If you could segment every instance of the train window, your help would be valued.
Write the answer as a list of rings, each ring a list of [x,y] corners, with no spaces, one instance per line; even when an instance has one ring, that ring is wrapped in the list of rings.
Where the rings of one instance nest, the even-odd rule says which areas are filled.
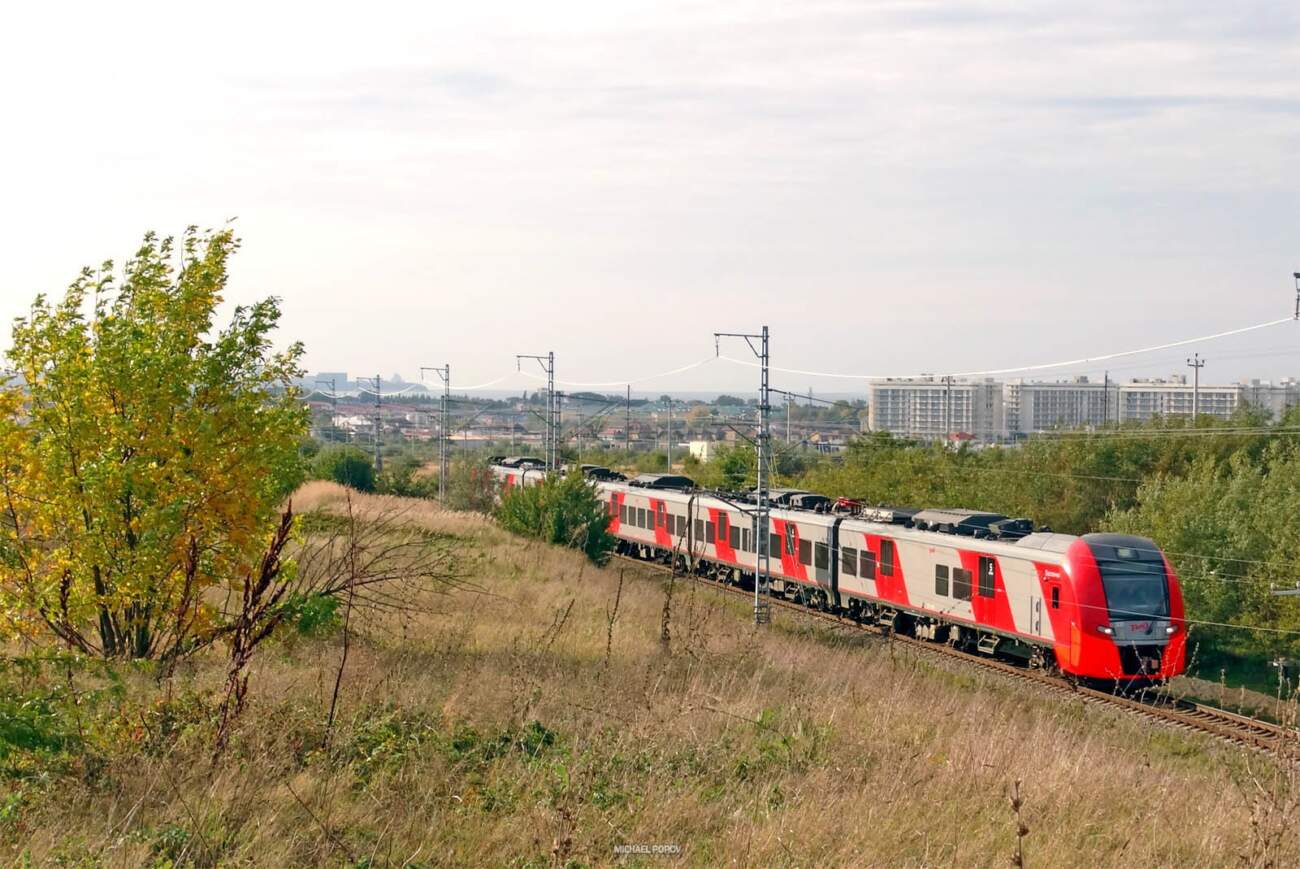
[[[799,542],[799,562],[808,567],[812,564],[812,541],[807,539],[801,539]]]
[[[1055,609],[1059,608],[1060,592],[1060,588],[1055,586],[1051,590],[1051,607]]]
[[[970,571],[962,568],[954,568],[952,571],[952,595],[955,599],[967,601],[971,601],[971,581],[972,577]]]
[[[857,566],[858,552],[855,548],[849,547],[841,547],[841,572],[848,575],[853,576],[857,576]]]
[[[637,526],[644,529],[648,527],[647,522],[647,511],[643,508],[637,507]]]
[[[875,580],[876,576],[876,563],[875,554],[868,549],[862,549],[860,555],[860,569],[859,574],[862,578]]]
[[[618,503],[616,494],[611,494],[609,498],[609,512],[611,516],[618,516]]]
[[[893,541],[889,540],[881,540],[880,565],[880,571],[883,576],[893,576],[894,572],[895,558],[895,545]]]
[[[679,516],[677,526],[678,524],[677,532],[678,536],[685,538],[689,532],[689,520],[684,516]]]
[[[751,530],[748,528],[743,528],[742,531],[741,546],[741,550],[747,552],[751,551]]]
[[[620,522],[624,524],[628,524],[628,509],[626,505],[620,505]]]
[[[729,537],[729,541],[732,549],[739,549],[740,545],[740,528],[734,525],[730,525]]]
[[[949,590],[949,569],[947,565],[936,565],[935,570],[935,594],[939,596],[948,596]]]
[[[695,521],[695,532],[694,537],[697,542],[704,538],[704,532],[705,528],[704,524],[704,520],[697,518]]]
[[[827,570],[829,566],[829,549],[826,543],[819,542],[815,544],[815,567],[819,570]]]
[[[979,573],[978,592],[981,597],[993,597],[995,593],[995,561],[992,557],[983,556],[979,557]]]
[[[769,546],[768,553],[769,557],[775,557],[780,558],[782,554],[781,537],[774,533],[769,533]]]
[[[707,522],[705,528],[705,541],[711,544],[716,541],[716,528],[714,522]]]

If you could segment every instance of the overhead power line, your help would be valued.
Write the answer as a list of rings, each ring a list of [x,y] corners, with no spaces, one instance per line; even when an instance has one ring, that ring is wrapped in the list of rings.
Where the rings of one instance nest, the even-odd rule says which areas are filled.
[[[1218,339],[1268,328],[1282,324],[1295,322],[1295,318],[1287,317],[1216,333],[1146,347],[1087,357],[1024,366],[949,373],[928,373],[897,375],[835,373],[772,366],[771,370],[796,375],[859,380],[900,380],[930,377],[937,379],[945,377],[964,378],[999,375],[1097,363],[1113,359],[1149,353]],[[723,360],[742,366],[755,367],[756,363],[725,356],[718,356]]]
[[[700,367],[716,360],[716,356],[709,357],[666,371],[637,378],[625,379],[603,382],[580,382],[560,380],[553,381],[560,385],[580,387],[623,387],[633,384],[667,377]],[[541,375],[525,371],[521,373],[525,376],[540,380],[545,378]]]

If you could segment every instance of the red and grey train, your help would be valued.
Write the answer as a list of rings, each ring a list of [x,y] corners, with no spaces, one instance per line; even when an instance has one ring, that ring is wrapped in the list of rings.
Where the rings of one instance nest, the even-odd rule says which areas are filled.
[[[1033,529],[1031,522],[973,510],[858,509],[805,491],[773,490],[768,540],[770,593],[928,640],[951,643],[973,652],[1013,659],[1087,680],[1157,683],[1184,672],[1187,641],[1183,602],[1176,574],[1157,546],[1146,538],[1114,534],[1071,535]],[[698,491],[687,477],[647,474],[631,480],[601,468],[582,468],[609,507],[611,529],[623,554],[676,565],[720,581],[752,587],[759,559],[752,496]],[[546,470],[537,459],[498,459],[492,471],[504,486],[527,485],[543,480]]]

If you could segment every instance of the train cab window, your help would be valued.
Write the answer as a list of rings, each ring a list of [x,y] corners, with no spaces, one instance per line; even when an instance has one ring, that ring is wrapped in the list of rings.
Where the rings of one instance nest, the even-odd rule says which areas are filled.
[[[807,539],[801,539],[799,542],[799,560],[802,565],[809,566],[812,564],[812,541]]]
[[[949,590],[949,567],[946,565],[936,565],[935,570],[935,594],[939,596],[948,596]]]
[[[853,576],[857,576],[857,568],[858,552],[855,548],[849,547],[841,547],[841,572],[847,575]]]
[[[1054,586],[1051,590],[1051,607],[1055,609],[1059,609],[1060,593],[1060,588]]]
[[[981,597],[995,597],[995,561],[992,557],[982,556],[979,559],[979,571],[978,592]]]
[[[952,571],[952,595],[955,599],[967,601],[971,601],[971,571],[960,568],[954,568]]]
[[[874,552],[867,549],[862,549],[860,555],[860,564],[859,577],[874,580],[876,577],[876,560]]]
[[[893,541],[889,540],[881,540],[880,565],[880,571],[883,576],[893,576],[894,572],[895,558],[895,545]]]
[[[734,525],[730,525],[729,536],[729,541],[732,549],[740,549],[740,528]]]
[[[716,525],[712,522],[707,522],[705,529],[705,541],[710,544],[716,543]]]
[[[826,570],[829,566],[829,549],[826,543],[819,542],[815,544],[815,567],[819,570]]]

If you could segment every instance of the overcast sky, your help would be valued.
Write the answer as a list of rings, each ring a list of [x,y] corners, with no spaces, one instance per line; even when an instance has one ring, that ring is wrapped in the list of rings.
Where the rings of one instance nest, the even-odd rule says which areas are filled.
[[[493,379],[514,367],[513,354],[555,351],[560,379],[608,381],[674,368],[712,353],[712,331],[772,327],[773,364],[798,368],[887,373],[1024,364],[1152,344],[1286,316],[1300,256],[1300,6],[1293,2],[1134,2],[1051,3],[603,2],[252,4],[26,3],[7,10],[0,34],[0,239],[0,316],[7,324],[40,291],[60,291],[83,265],[129,253],[145,230],[219,225],[234,215],[245,246],[235,261],[230,299],[284,298],[284,334],[306,342],[309,368],[416,375],[417,366],[450,363],[459,384]],[[1174,350],[1118,374],[1175,371],[1194,349],[1209,357],[1206,381],[1300,373],[1300,327],[1283,326],[1224,343]],[[753,388],[753,370],[715,363],[661,383],[664,388]],[[781,374],[776,385],[841,391],[853,385]]]

